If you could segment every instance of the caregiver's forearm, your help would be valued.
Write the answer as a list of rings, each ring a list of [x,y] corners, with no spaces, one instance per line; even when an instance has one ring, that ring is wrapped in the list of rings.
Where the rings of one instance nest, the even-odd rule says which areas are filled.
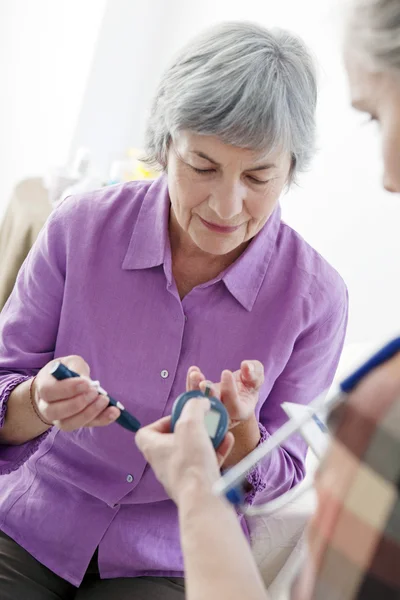
[[[8,399],[4,425],[0,430],[0,444],[20,445],[37,437],[49,429],[49,426],[45,425],[38,417],[35,412],[30,401],[30,388],[31,380],[28,380],[15,387]]]
[[[244,536],[234,510],[223,501],[209,494],[200,494],[194,485],[184,496],[179,507],[180,532],[185,568],[185,578],[187,593],[187,600],[220,600],[226,598],[230,600],[267,600],[268,596],[247,541]]]
[[[234,466],[256,448],[260,439],[260,432],[257,418],[253,415],[251,419],[240,424],[231,430],[235,440],[234,447],[224,463],[224,468],[228,468]]]

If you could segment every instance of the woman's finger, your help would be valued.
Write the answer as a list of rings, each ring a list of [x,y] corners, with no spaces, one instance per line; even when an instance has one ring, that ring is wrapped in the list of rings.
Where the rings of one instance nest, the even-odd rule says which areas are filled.
[[[78,373],[82,376],[90,377],[90,366],[81,356],[77,355],[72,355],[58,359],[70,369]]]
[[[200,372],[200,369],[196,366],[192,366],[188,369],[186,379],[186,390],[190,392],[191,378],[192,373],[199,372]]]
[[[192,367],[194,368],[189,369],[187,379],[187,385],[186,389],[187,391],[191,391],[198,390],[201,382],[204,381],[205,378],[201,371],[196,367]]]
[[[42,416],[49,422],[60,421],[74,416],[80,413],[96,400],[98,393],[94,390],[90,390],[88,393],[75,396],[67,399],[49,403],[42,399],[38,400],[37,407]]]
[[[256,391],[258,391],[264,382],[264,368],[263,364],[259,361],[255,360],[246,360],[241,363],[241,369],[240,374],[242,382],[248,387],[252,388]]]
[[[221,400],[225,406],[229,414],[232,419],[241,419],[241,414],[242,404],[240,398],[235,378],[232,372],[228,370],[223,370],[221,377]]]
[[[94,421],[108,406],[108,397],[101,395],[99,395],[96,400],[85,409],[78,414],[66,419],[54,421],[54,424],[60,429],[67,431],[71,431],[86,426]],[[115,413],[110,409],[109,415],[114,415]],[[116,419],[110,418],[109,423]]]
[[[49,403],[56,402],[62,400],[66,400],[79,395],[88,393],[91,389],[90,383],[82,378],[71,378],[60,381],[57,380],[49,374],[45,376],[42,380],[38,378],[34,383],[33,391],[36,397],[44,400]]]
[[[115,407],[108,407],[102,411],[96,418],[86,424],[85,427],[103,427],[109,425],[118,419],[120,415],[120,410]]]

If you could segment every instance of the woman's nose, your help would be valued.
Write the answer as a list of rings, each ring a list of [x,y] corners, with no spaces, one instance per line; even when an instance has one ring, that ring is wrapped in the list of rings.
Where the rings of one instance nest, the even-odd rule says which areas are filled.
[[[386,191],[390,193],[395,193],[399,194],[400,192],[400,176],[394,177],[390,176],[390,174],[386,172],[383,179],[383,185]]]
[[[398,157],[400,153],[400,131],[398,135],[391,134],[384,137],[383,144],[384,173],[383,178],[383,185],[386,190],[391,193],[400,193],[400,174]]]
[[[222,185],[215,189],[210,198],[209,203],[210,208],[216,213],[221,220],[229,220],[242,213],[244,200],[245,200],[245,191],[240,183],[237,183],[229,185]]]

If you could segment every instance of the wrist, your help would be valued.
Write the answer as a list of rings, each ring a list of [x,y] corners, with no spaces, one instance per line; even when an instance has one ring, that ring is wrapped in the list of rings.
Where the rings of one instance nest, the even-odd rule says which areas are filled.
[[[179,491],[176,495],[176,502],[179,508],[181,507],[188,508],[195,506],[207,499],[213,497],[212,490],[212,483],[207,474],[203,473],[192,472],[179,487]]]
[[[253,413],[247,421],[243,421],[235,428],[231,430],[234,436],[245,438],[248,440],[249,445],[254,445],[253,449],[257,446],[260,436],[259,423],[255,414]]]
[[[45,425],[49,428],[54,425],[45,420],[42,416],[37,405],[36,382],[36,376],[34,376],[30,382],[29,391],[29,398],[31,406],[36,417]]]
[[[233,429],[231,431],[234,437],[235,442],[232,451],[225,462],[224,467],[227,468],[233,466],[245,457],[256,448],[261,438],[260,430],[258,421],[254,413],[247,421],[243,421]]]
[[[231,509],[230,505],[227,504],[225,500],[214,495],[211,486],[207,488],[205,487],[200,488],[196,487],[191,488],[188,486],[183,490],[179,500],[178,509],[180,523],[186,526],[193,521],[194,526],[198,521],[200,515],[204,513],[208,515],[220,510],[226,511]]]

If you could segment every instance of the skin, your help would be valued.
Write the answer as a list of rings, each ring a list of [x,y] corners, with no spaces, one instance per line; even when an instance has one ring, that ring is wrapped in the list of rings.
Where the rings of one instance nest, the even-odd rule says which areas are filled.
[[[170,226],[170,236],[174,275],[181,297],[185,296],[195,286],[210,280],[235,261],[246,248],[250,241],[263,227],[275,208],[289,179],[291,167],[291,159],[288,153],[276,152],[269,155],[225,144],[215,136],[203,136],[184,130],[176,135],[169,148],[167,171],[171,203]],[[210,230],[204,222],[227,228],[234,228],[233,231],[218,232]]]
[[[352,104],[354,108],[369,115],[373,121],[378,122],[381,131],[382,153],[384,164],[383,186],[389,193],[400,193],[400,171],[399,167],[400,145],[400,73],[392,72],[372,72],[362,66],[359,59],[355,54],[348,51],[345,58],[352,100]]]
[[[225,597],[231,600],[240,600],[244,597],[260,600],[266,600],[268,595],[263,586],[250,551],[233,511],[224,501],[212,495],[212,485],[217,477],[218,466],[221,462],[221,450],[216,454],[208,441],[204,421],[207,404],[193,400],[185,406],[186,412],[178,430],[173,434],[166,434],[164,422],[158,422],[140,431],[137,436],[136,442],[158,477],[178,506],[186,577],[188,600],[218,600]],[[392,72],[373,73],[364,68],[355,55],[347,54],[346,59],[353,107],[367,113],[380,123],[384,164],[383,185],[388,192],[400,193],[400,75]],[[392,398],[400,398],[400,356],[399,354],[364,379],[347,401],[362,407],[373,413],[376,402],[388,402]],[[319,506],[314,519],[316,523],[324,516],[323,491],[324,481],[337,481],[341,466],[332,460],[326,472],[321,471],[317,484]],[[306,577],[299,598],[309,600],[312,593],[307,587]],[[231,442],[230,436],[222,443],[222,455]],[[312,547],[314,541],[311,535],[310,543]]]

